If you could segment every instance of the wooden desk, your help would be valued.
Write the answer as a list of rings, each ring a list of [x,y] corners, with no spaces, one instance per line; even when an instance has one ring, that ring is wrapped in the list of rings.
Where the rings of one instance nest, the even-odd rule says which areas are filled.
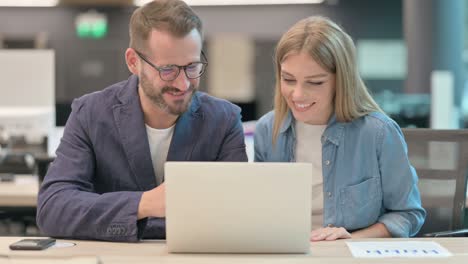
[[[317,242],[311,244],[311,253],[306,255],[270,254],[169,254],[164,241],[145,241],[138,243],[117,243],[90,241],[58,240],[58,242],[74,242],[77,246],[65,248],[50,248],[46,250],[37,252],[25,251],[11,251],[7,246],[20,239],[20,237],[0,237],[0,264],[4,258],[9,261],[5,263],[91,263],[84,261],[80,262],[78,257],[85,257],[89,260],[99,259],[103,263],[136,263],[140,264],[171,263],[215,264],[222,263],[244,263],[248,264],[267,263],[279,264],[302,263],[306,264],[315,263],[390,263],[422,263],[426,264],[437,263],[468,263],[468,238],[439,238],[435,239],[423,238],[411,239],[413,240],[436,241],[449,250],[455,256],[444,258],[397,258],[373,259],[353,258],[344,240],[328,242]],[[362,239],[352,241],[384,241],[387,239]],[[66,257],[75,257],[75,261]],[[389,239],[394,242],[398,239]]]
[[[16,175],[14,182],[0,182],[0,207],[13,207],[11,208],[23,207],[36,208],[37,202],[37,196],[39,188],[38,184],[38,180],[36,176],[28,175]]]

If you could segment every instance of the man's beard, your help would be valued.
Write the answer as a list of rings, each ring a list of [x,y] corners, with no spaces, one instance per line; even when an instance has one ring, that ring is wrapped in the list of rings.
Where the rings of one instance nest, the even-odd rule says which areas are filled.
[[[143,72],[140,78],[140,84],[142,88],[143,92],[150,100],[153,104],[167,113],[174,115],[180,115],[186,112],[191,102],[191,100],[197,88],[191,84],[185,93],[189,93],[183,98],[185,99],[176,100],[173,105],[168,104],[165,100],[163,96],[165,93],[172,92],[182,92],[177,88],[169,86],[164,86],[160,91],[156,91],[153,87],[149,79]]]

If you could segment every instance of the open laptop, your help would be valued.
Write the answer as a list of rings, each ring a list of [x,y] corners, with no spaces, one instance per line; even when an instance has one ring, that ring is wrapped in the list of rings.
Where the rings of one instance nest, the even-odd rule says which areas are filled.
[[[166,162],[165,167],[166,197],[166,238],[169,252],[193,253],[309,253],[310,243],[312,165],[305,163],[258,163],[236,162]]]

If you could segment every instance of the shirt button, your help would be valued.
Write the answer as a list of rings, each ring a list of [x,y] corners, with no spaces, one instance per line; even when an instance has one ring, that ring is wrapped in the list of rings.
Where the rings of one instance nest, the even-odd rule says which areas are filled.
[[[327,196],[330,197],[332,196],[332,193],[331,192],[327,192]]]
[[[326,160],[325,163],[325,165],[328,165],[326,166],[330,165],[330,160]]]

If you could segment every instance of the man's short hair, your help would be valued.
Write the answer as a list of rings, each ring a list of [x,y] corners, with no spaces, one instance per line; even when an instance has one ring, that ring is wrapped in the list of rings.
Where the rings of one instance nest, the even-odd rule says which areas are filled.
[[[129,32],[130,34],[130,47],[142,51],[147,49],[147,41],[149,38],[150,32],[154,29],[165,31],[177,37],[184,37],[194,29],[197,29],[202,37],[202,24],[201,20],[185,2],[181,0],[154,0],[135,10],[130,20]]]

